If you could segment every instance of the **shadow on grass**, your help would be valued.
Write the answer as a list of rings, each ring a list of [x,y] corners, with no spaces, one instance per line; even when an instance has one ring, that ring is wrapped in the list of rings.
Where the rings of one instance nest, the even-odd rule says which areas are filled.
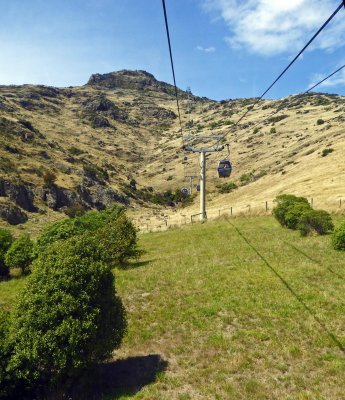
[[[118,266],[116,267],[122,270],[128,270],[135,269],[140,267],[145,266],[156,260],[145,260],[147,261],[141,261],[129,262]]]
[[[140,391],[143,387],[156,381],[158,374],[165,371],[168,365],[167,361],[163,360],[159,354],[150,354],[145,356],[141,356],[129,357],[125,359],[116,360],[99,365],[95,370],[91,372],[84,378],[82,383],[77,385],[71,394],[72,399],[104,400],[109,399],[113,400],[121,396],[133,395]]]

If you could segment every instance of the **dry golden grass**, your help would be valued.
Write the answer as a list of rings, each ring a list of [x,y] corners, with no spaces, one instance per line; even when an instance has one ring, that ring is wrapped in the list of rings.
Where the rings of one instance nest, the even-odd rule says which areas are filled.
[[[124,89],[98,89],[89,86],[85,86],[62,90],[54,101],[41,95],[37,103],[43,107],[28,111],[18,103],[19,99],[37,91],[37,87],[27,85],[20,87],[0,87],[0,94],[15,111],[0,110],[0,116],[16,121],[22,119],[30,121],[46,138],[24,143],[17,138],[0,136],[0,156],[8,158],[17,168],[16,172],[4,172],[1,174],[11,180],[19,178],[38,187],[43,184],[40,172],[49,169],[55,170],[58,177],[57,184],[65,188],[73,188],[82,181],[82,159],[107,170],[110,176],[109,185],[120,192],[128,182],[129,175],[136,180],[139,188],[151,186],[158,191],[180,188],[189,184],[183,180],[185,173],[198,175],[198,154],[188,154],[187,164],[182,163],[185,155],[181,148],[182,143],[177,119],[170,121],[160,121],[147,114],[150,108],[162,107],[176,112],[176,104],[172,95],[149,88],[144,91]],[[227,154],[213,154],[208,157],[208,169],[209,215],[217,215],[219,209],[228,209],[232,206],[243,213],[250,204],[252,210],[264,207],[266,200],[271,204],[276,195],[283,193],[292,193],[314,199],[314,206],[334,211],[338,209],[339,201],[344,195],[343,189],[345,137],[344,124],[345,99],[341,96],[313,95],[300,98],[295,96],[288,98],[288,107],[281,110],[276,116],[288,115],[279,122],[260,123],[280,106],[280,100],[266,100],[259,103],[235,130],[231,126],[255,99],[235,100],[229,102],[197,101],[192,104],[191,115],[185,114],[188,107],[187,100],[181,99],[182,120],[186,134],[226,134],[231,148],[231,158],[233,162],[233,173],[230,179],[240,185],[239,189],[224,195],[219,195],[216,185],[225,182],[216,177],[217,160]],[[121,109],[126,109],[131,120],[136,120],[136,124],[110,120],[111,127],[93,129],[83,116],[83,102],[102,92]],[[146,210],[141,202],[132,201],[134,216],[150,219],[152,212],[152,205]],[[69,161],[70,147],[76,147],[85,153],[74,156],[75,162]],[[6,144],[18,147],[22,154],[10,154],[3,149]],[[198,211],[198,199],[195,204],[180,213],[189,215]],[[174,224],[185,217],[176,216],[175,210],[166,209]],[[245,174],[253,176],[252,181],[242,187],[241,178]],[[335,150],[323,158],[321,152],[328,147]],[[49,158],[42,157],[38,151],[47,151]],[[188,130],[185,125],[190,119],[194,125]],[[321,117],[326,122],[320,125],[316,123]],[[159,225],[160,221],[153,218],[153,225]],[[46,208],[43,203],[38,205],[42,208]],[[53,148],[48,143],[56,143]],[[273,127],[277,132],[271,133]]]

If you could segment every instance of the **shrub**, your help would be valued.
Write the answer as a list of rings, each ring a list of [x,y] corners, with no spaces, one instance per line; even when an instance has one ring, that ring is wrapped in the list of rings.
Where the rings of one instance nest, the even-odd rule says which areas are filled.
[[[87,209],[83,204],[79,203],[76,203],[71,206],[67,208],[64,212],[68,217],[72,218],[79,217],[85,214],[87,210]]]
[[[56,181],[57,177],[55,173],[52,171],[46,171],[43,176],[44,186],[48,188],[52,187]]]
[[[33,254],[33,247],[34,245],[30,238],[29,234],[23,234],[17,239],[12,243],[5,256],[5,261],[6,265],[10,268],[14,268],[18,267],[21,268],[23,274],[26,272],[27,268],[31,263],[34,257]]]
[[[289,210],[289,207],[297,203],[302,203],[306,205],[306,206],[310,208],[309,204],[307,199],[303,197],[298,197],[294,195],[286,194],[282,194],[284,195],[277,196],[275,200],[277,204],[277,205],[273,210],[273,214],[274,216],[282,226],[287,226],[286,215]],[[291,213],[290,216],[290,224],[293,224],[292,219],[293,221],[293,213]]]
[[[335,229],[332,235],[332,244],[334,249],[339,250],[345,250],[345,222],[344,222],[336,229]]]
[[[237,189],[238,186],[233,182],[229,182],[221,185],[217,185],[218,191],[219,189],[219,193],[229,193],[236,189]]]
[[[271,135],[272,134],[276,133],[276,128],[272,127],[270,130]]]
[[[85,153],[84,151],[74,146],[73,146],[69,148],[68,147],[68,152],[72,155],[77,155],[75,156]]]
[[[5,256],[7,251],[10,247],[13,241],[13,237],[11,233],[8,230],[0,228],[0,278],[8,276],[9,272],[9,268],[8,267],[5,263]]]
[[[244,184],[249,183],[252,179],[252,174],[243,174],[242,176],[241,174],[240,181]]]
[[[332,219],[329,213],[323,210],[314,210],[310,209],[303,213],[297,226],[300,231],[302,236],[305,236],[313,232],[315,232],[320,235],[324,235],[333,230],[334,226]]]
[[[55,222],[44,229],[40,236],[38,237],[36,245],[36,253],[42,252],[50,245],[56,241],[67,239],[74,236],[80,235],[86,232],[92,232],[106,225],[110,221],[117,219],[119,215],[123,212],[123,208],[116,206],[103,211],[90,211],[79,217],[76,217],[72,219],[66,219]]]
[[[317,123],[317,125],[325,124],[323,123],[326,122],[322,119],[318,119],[316,123]]]
[[[137,249],[137,233],[136,229],[130,220],[123,213],[117,220],[109,222],[109,223],[95,233],[95,239],[102,250],[102,259],[104,262],[112,265],[117,264],[123,264],[131,258],[136,257],[140,254]]]
[[[34,262],[32,273],[20,295],[12,320],[10,335],[13,348],[8,370],[15,374],[16,379],[24,380],[28,386],[49,388],[56,384],[61,387],[78,375],[87,367],[110,357],[114,349],[119,347],[126,329],[125,312],[120,298],[116,296],[114,288],[114,278],[110,270],[101,260],[101,249],[93,238],[84,235],[56,243],[50,247]]]
[[[285,223],[286,227],[293,230],[297,229],[299,223],[303,215],[310,211],[313,211],[310,206],[309,203],[301,202],[295,202],[287,207],[285,215]]]
[[[335,150],[332,148],[326,148],[325,150],[324,148],[321,154],[322,157],[324,157],[333,152]]]

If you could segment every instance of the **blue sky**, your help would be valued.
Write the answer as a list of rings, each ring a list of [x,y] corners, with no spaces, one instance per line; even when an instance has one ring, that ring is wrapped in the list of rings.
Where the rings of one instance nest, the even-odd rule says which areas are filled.
[[[124,69],[143,69],[155,75],[157,79],[172,82],[161,0],[0,0],[1,11],[0,20],[0,84],[16,84],[31,83],[58,86],[73,86],[85,84],[92,73],[104,73]],[[339,4],[339,0],[166,0],[178,86],[183,89],[189,86],[194,94],[219,100],[221,99],[259,96]],[[277,98],[301,92],[345,63],[345,9],[340,11],[336,17],[304,55],[269,93],[267,98]],[[345,95],[345,70],[323,86],[319,90]]]

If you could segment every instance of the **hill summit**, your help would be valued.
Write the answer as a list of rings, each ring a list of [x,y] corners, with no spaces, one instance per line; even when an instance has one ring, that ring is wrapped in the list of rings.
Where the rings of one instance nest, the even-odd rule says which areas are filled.
[[[145,71],[122,70],[105,74],[93,74],[86,85],[78,87],[56,88],[39,85],[0,86],[0,218],[9,223],[21,223],[38,217],[43,221],[61,217],[61,212],[75,206],[102,209],[116,202],[141,210],[145,207],[153,207],[162,194],[181,189],[185,184],[184,175],[198,176],[198,154],[185,154],[182,149],[182,141],[176,107],[175,91],[172,85],[159,81],[151,74]],[[217,161],[228,154],[211,154],[208,158],[208,196],[212,206],[233,204],[246,206],[253,201],[261,202],[273,199],[277,194],[289,192],[306,196],[320,196],[320,206],[327,208],[327,202],[338,204],[342,195],[344,171],[342,157],[345,146],[344,116],[345,100],[342,96],[316,93],[277,100],[261,100],[252,108],[256,99],[240,99],[216,101],[194,96],[189,99],[186,92],[179,89],[181,116],[184,135],[225,135],[231,149],[231,157],[234,167],[231,178],[237,188],[225,194],[217,174]],[[233,125],[247,109],[252,110],[239,125]],[[195,212],[197,205],[186,211]]]

